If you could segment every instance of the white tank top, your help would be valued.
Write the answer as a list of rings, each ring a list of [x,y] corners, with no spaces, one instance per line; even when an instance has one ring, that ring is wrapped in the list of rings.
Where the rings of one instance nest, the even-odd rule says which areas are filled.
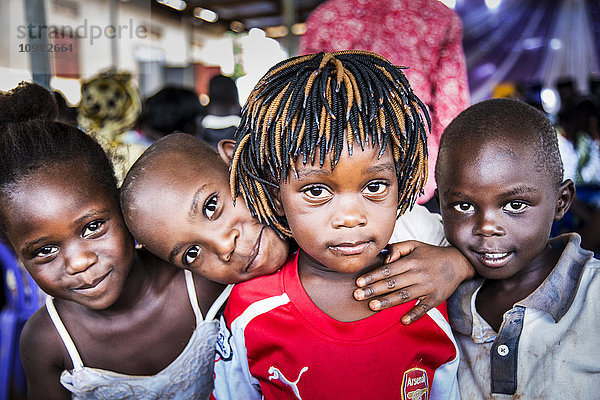
[[[215,316],[228,297],[233,285],[229,285],[214,302],[204,319],[198,304],[192,275],[190,271],[184,270],[189,299],[196,317],[196,327],[188,343],[182,352],[171,364],[155,375],[149,376],[132,376],[84,366],[74,343],[57,313],[52,297],[46,296],[46,306],[51,318],[65,345],[75,368],[70,371],[63,371],[60,378],[61,384],[74,394],[72,399],[207,399],[212,391],[213,385],[213,369],[218,323]]]

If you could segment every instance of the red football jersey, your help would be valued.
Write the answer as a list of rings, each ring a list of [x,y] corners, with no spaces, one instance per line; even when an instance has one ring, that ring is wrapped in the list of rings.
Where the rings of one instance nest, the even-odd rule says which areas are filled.
[[[401,324],[401,317],[413,306],[414,302],[384,310],[362,320],[350,322],[340,322],[327,315],[313,303],[303,288],[298,275],[297,256],[293,256],[278,273],[239,284],[234,287],[221,320],[215,367],[215,387],[213,399],[294,399],[403,399],[458,398],[456,375],[458,364],[458,351],[447,320],[445,304],[433,310],[419,320],[407,326]]]

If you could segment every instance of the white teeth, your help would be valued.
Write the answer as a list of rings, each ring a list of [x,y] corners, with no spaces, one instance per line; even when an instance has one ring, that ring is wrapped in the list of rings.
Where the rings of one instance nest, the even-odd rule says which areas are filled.
[[[486,253],[483,255],[487,258],[494,259],[499,259],[504,257],[508,255],[508,253],[504,252],[506,253]]]

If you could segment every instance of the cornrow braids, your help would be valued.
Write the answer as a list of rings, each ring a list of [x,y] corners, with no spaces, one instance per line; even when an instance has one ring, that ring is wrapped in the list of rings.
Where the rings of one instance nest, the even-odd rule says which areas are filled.
[[[298,56],[285,60],[272,67],[255,86],[242,110],[242,118],[236,134],[237,142],[231,164],[230,185],[233,199],[241,195],[254,216],[277,231],[281,236],[292,236],[285,218],[276,214],[272,188],[278,189],[280,180],[286,180],[291,172],[296,176],[295,163],[301,155],[303,163],[315,163],[316,149],[320,149],[319,166],[324,166],[326,154],[330,155],[332,171],[339,160],[345,140],[351,157],[355,144],[363,150],[366,143],[379,149],[380,157],[389,145],[393,154],[399,185],[399,215],[412,206],[422,191],[427,178],[427,153],[425,120],[430,129],[431,123],[425,106],[413,92],[401,69],[375,53],[354,50]]]

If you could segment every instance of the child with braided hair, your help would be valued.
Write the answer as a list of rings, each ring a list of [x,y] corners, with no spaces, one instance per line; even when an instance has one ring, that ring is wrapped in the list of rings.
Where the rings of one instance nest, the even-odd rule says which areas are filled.
[[[458,351],[447,320],[445,304],[430,310],[427,315],[409,325],[400,324],[400,317],[414,302],[375,312],[365,304],[351,299],[357,277],[382,265],[397,217],[413,205],[426,180],[427,162],[425,121],[429,122],[425,107],[414,94],[401,70],[376,54],[363,51],[344,51],[293,57],[274,66],[257,84],[244,108],[231,167],[230,182],[233,198],[241,196],[259,220],[286,237],[293,237],[300,248],[277,273],[235,285],[221,319],[215,366],[215,399],[243,398],[248,399],[398,398],[407,399],[425,398],[442,399],[458,398],[456,378]],[[398,256],[392,252],[387,261]]]

